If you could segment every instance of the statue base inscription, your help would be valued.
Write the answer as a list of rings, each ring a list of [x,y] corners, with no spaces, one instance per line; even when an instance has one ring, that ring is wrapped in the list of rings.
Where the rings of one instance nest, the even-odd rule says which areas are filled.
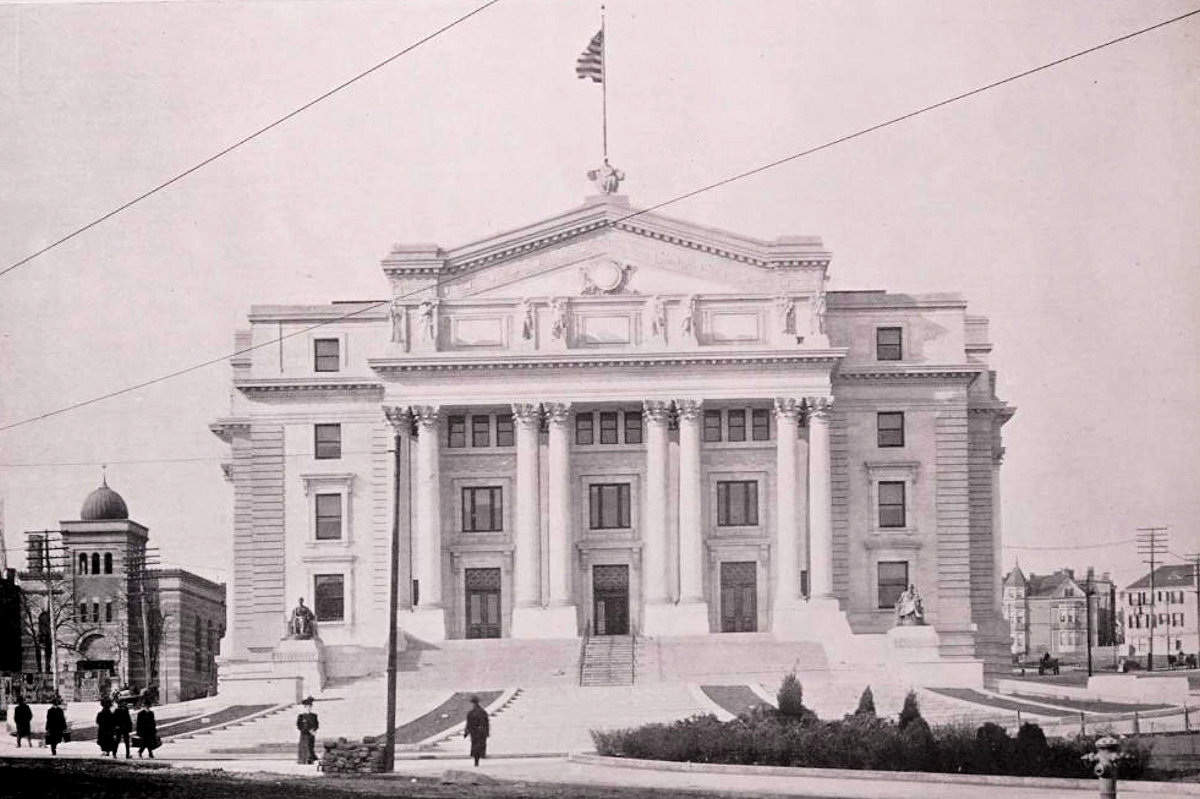
[[[319,692],[325,683],[324,646],[318,638],[284,639],[279,642],[272,653],[273,675],[278,676],[292,676],[301,678],[303,682],[302,691],[307,694]]]

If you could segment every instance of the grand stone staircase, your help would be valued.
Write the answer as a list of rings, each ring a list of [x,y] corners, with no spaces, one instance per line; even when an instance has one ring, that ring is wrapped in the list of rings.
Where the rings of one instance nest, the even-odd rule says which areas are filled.
[[[633,636],[595,636],[588,638],[583,649],[582,660],[580,666],[580,686],[608,686],[631,685],[635,682],[636,672],[636,654],[637,646]]]

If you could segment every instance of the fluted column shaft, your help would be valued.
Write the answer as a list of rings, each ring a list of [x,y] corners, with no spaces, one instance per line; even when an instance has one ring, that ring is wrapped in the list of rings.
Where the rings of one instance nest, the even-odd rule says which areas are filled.
[[[797,447],[800,401],[793,398],[775,399],[776,440],[776,535],[777,579],[775,589],[775,608],[782,608],[797,604],[799,595],[798,565],[799,561],[799,528],[797,515],[798,459]]]
[[[686,603],[703,601],[703,570],[704,560],[701,509],[702,488],[700,455],[702,400],[678,400],[676,404],[679,422],[679,573],[680,601]]]
[[[418,443],[416,500],[417,510],[418,556],[416,578],[419,582],[419,608],[438,608],[442,607],[441,570],[440,456],[439,409],[435,406],[415,406],[411,409],[418,423]]]
[[[811,397],[806,400],[809,434],[808,494],[812,598],[833,598],[833,542],[830,434],[829,429],[832,399],[827,397]]]
[[[573,604],[571,590],[572,558],[572,516],[570,483],[571,479],[569,445],[570,404],[565,403],[548,403],[545,407],[549,425],[548,457],[549,573],[549,601],[551,605],[561,606]]]
[[[540,574],[540,531],[538,457],[541,413],[538,404],[514,404],[512,408],[515,427],[516,460],[514,562],[514,604],[518,607],[529,607],[540,604],[539,580]]]
[[[669,413],[668,402],[645,401],[643,413],[645,422],[647,451],[645,496],[644,501],[645,517],[641,522],[643,547],[644,601],[648,604],[668,602],[667,559],[668,429]]]

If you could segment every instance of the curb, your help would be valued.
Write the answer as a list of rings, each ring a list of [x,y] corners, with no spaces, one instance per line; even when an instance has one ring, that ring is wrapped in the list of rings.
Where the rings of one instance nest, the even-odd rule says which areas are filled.
[[[1037,788],[1059,788],[1075,790],[1096,790],[1098,781],[1091,779],[1028,777],[1014,777],[994,775],[967,775],[921,772],[879,771],[769,766],[754,766],[647,760],[612,757],[582,753],[571,753],[568,760],[579,764],[643,770],[697,773],[736,774],[751,776],[775,776],[924,783]],[[1200,784],[1168,782],[1125,780],[1119,783],[1120,791],[1130,793],[1152,793],[1159,796],[1170,795],[1200,796]]]

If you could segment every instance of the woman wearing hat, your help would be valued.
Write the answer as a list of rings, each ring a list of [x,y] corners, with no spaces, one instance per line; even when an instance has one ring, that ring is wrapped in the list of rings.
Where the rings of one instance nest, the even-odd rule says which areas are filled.
[[[312,696],[308,696],[301,702],[305,709],[298,715],[296,724],[300,734],[298,748],[298,763],[307,765],[316,762],[315,743],[315,732],[319,727],[318,715],[311,711],[314,700]]]
[[[64,740],[67,729],[67,724],[64,712],[61,706],[61,698],[57,695],[53,697],[51,706],[47,711],[45,730],[46,743],[51,749],[52,755],[57,755],[57,745]]]
[[[486,745],[490,730],[489,718],[487,713],[480,705],[480,699],[476,696],[471,696],[472,709],[467,714],[463,737],[471,737],[471,756],[474,760],[474,764],[477,768],[481,758],[486,758]]]
[[[101,699],[102,707],[95,718],[96,726],[96,741],[105,756],[111,755],[115,757],[117,748],[116,739],[116,720],[111,708],[111,701],[107,696]]]
[[[157,733],[156,717],[151,708],[153,703],[150,698],[144,698],[143,703],[143,709],[138,713],[136,721],[136,735],[139,759],[143,756],[143,752],[148,750],[150,759],[154,758],[153,752],[161,743]]]

